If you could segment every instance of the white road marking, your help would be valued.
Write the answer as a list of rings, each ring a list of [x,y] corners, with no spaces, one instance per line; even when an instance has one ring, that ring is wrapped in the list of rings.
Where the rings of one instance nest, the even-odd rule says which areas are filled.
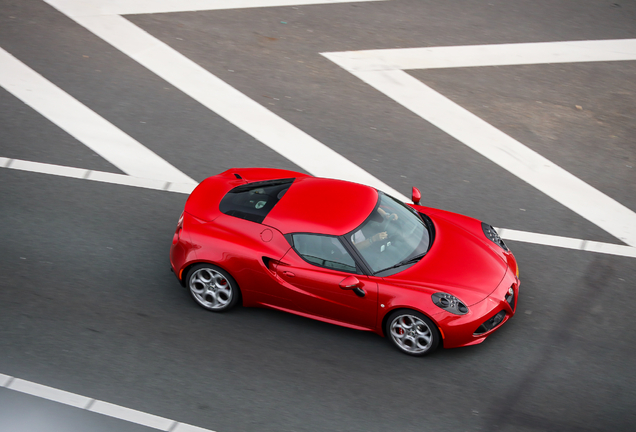
[[[177,423],[174,429],[173,429],[169,432],[209,432],[209,430],[199,427],[183,423]]]
[[[89,2],[77,0],[45,0],[70,16],[77,15],[74,19],[81,24],[189,95],[309,172],[321,176],[339,178],[365,183],[386,191],[404,201],[408,199],[319,142],[285,121],[136,26],[119,16],[80,17],[87,10],[82,8],[89,4],[95,13],[114,13],[115,9],[110,11],[102,9],[108,4],[95,0]],[[68,176],[148,188],[190,192],[192,185],[165,184],[163,188],[157,183],[143,185],[144,179],[78,169],[4,159],[2,166]],[[377,50],[361,53],[325,53],[324,55],[352,69],[375,69],[387,71],[397,68],[422,67],[425,62],[406,64],[413,55],[413,49],[401,50]],[[467,65],[482,60],[471,51],[467,54],[467,46],[417,50],[419,56],[423,52],[433,52],[436,59],[428,63],[431,68],[452,65]],[[501,64],[519,64],[532,58],[534,62],[546,61],[537,54],[536,44],[523,44],[521,59],[504,61],[500,58],[515,54],[515,44],[497,48],[485,46],[482,53],[492,61],[499,56]],[[540,244],[565,247],[560,237],[529,233],[519,237],[520,231],[510,230],[503,235],[506,239],[531,242],[538,238]],[[586,250],[631,255],[631,248],[623,249],[613,247],[618,245],[581,241],[581,248],[590,247]],[[599,52],[607,52],[608,45],[602,46],[591,41],[584,47],[585,59],[601,58]],[[551,43],[549,50],[553,59],[564,55],[563,44],[576,45],[576,43]],[[618,51],[624,50],[629,53],[605,55],[605,59],[628,59],[632,45],[628,40]],[[204,2],[182,2],[183,8],[199,8]],[[145,0],[128,3],[142,8],[152,4]],[[166,2],[151,2],[160,8],[179,4]],[[387,54],[390,65],[385,61],[377,59],[377,53]],[[361,59],[368,62],[371,57],[372,62],[362,66],[354,62]],[[241,7],[254,7],[256,2],[244,2]],[[247,108],[249,123],[240,118]],[[579,61],[582,57],[570,56],[567,61]],[[451,56],[441,50],[455,48]],[[464,60],[451,62],[453,55]],[[479,60],[465,60],[470,55]],[[111,2],[119,8],[123,3]],[[560,170],[555,164],[549,167]],[[282,126],[283,131],[275,130]],[[213,7],[211,0],[207,5]],[[404,55],[407,50],[412,54]]]
[[[145,32],[118,16],[113,20],[86,19],[77,21],[189,95],[309,172],[319,175],[356,181],[382,189],[405,201],[405,197],[319,142],[272,113]],[[182,193],[189,193],[196,183],[188,177],[37,74],[27,68],[32,81],[30,90],[19,86],[15,89],[17,63],[13,63],[9,74],[0,67],[0,84],[26,103],[36,102],[37,110],[115,165],[130,176],[4,158],[0,158],[0,167],[162,190],[172,190],[172,186],[164,181],[157,182],[157,166],[139,166],[141,160],[147,161],[147,151],[151,153],[152,165],[160,164],[161,179],[181,182]],[[91,0],[45,0],[68,15],[151,13],[255,7],[279,6],[380,0],[305,0],[291,1],[279,0]],[[0,386],[13,390],[160,430],[175,432],[213,432],[206,429],[172,420],[27,381],[0,374]],[[636,257],[636,248],[597,242],[591,242],[506,229],[500,229],[503,238],[515,241],[526,241],[554,246]],[[98,123],[100,132],[107,132],[118,146],[114,152],[100,141],[72,123],[88,119],[92,126]],[[45,100],[48,95],[64,99],[65,107],[79,117],[69,122],[69,115],[55,115]],[[249,125],[238,117],[248,107],[248,123],[253,120],[257,127],[245,129]],[[195,97],[200,89],[188,84],[188,79],[196,79],[195,84],[204,84],[202,98]],[[214,101],[216,93],[222,103],[232,102],[227,110]],[[0,48],[0,63],[12,56]],[[125,37],[134,36],[129,42],[115,33],[123,28]],[[130,167],[128,159],[133,153],[138,160]],[[63,125],[88,140],[91,145],[68,130]],[[48,91],[40,94],[35,82]],[[459,67],[455,66],[440,66],[443,62],[428,67]],[[352,170],[352,175],[343,174],[343,170]],[[282,126],[284,130],[279,134],[275,129]],[[325,165],[337,165],[336,171]],[[178,63],[174,66],[168,64],[175,59]],[[13,91],[4,85],[8,81]],[[500,64],[529,64],[525,62]],[[161,162],[168,165],[168,172]],[[591,60],[568,60],[573,61],[595,61]],[[538,236],[543,242],[536,242]],[[580,247],[573,247],[577,241]],[[95,145],[101,152],[90,146]],[[553,58],[551,63],[559,62]]]
[[[0,387],[56,402],[136,424],[163,431],[178,432],[213,432],[213,431],[151,414],[91,398],[62,390],[2,374],[0,374]]]
[[[196,182],[190,183],[168,182],[164,180],[149,179],[107,172],[90,170],[72,167],[6,158],[0,156],[0,166],[7,168],[18,170],[73,178],[142,188],[189,194],[197,186]]]
[[[92,399],[83,396],[57,389],[17,378],[12,379],[5,388],[23,393],[31,395],[78,408],[83,408],[87,406]]]
[[[324,55],[348,71],[369,71],[423,69],[493,66],[586,62],[636,60],[636,39],[621,39],[617,40],[601,40],[506,44],[390,49],[370,50],[324,53]]]
[[[10,381],[14,380],[14,378],[8,375],[5,375],[0,373],[0,387],[6,387],[6,386]]]
[[[183,173],[65,92],[0,47],[0,85],[15,96],[108,161],[126,173],[134,176],[183,183],[197,183]]]
[[[554,62],[562,62],[636,60],[636,38],[626,40],[540,43],[536,44],[514,44],[483,46],[461,47],[404,49],[351,52],[322,53],[328,58],[365,82],[500,166],[629,245],[636,246],[636,213],[568,172],[403,71],[402,68],[457,67]]]
[[[83,0],[56,0],[49,3],[55,3],[59,9],[63,9],[68,15],[78,16],[97,15],[111,15],[144,14],[192,11],[274,7],[345,3],[385,1],[386,0],[93,0],[89,1]]]
[[[169,430],[175,423],[175,421],[154,415],[139,411],[102,401],[97,400],[90,406],[89,411],[116,418],[137,424],[143,425],[152,428],[162,430]]]
[[[384,191],[397,198],[408,201],[406,197],[336,152],[226,83],[200,66],[124,18],[116,15],[70,17],[80,24],[203,105],[306,171],[317,176],[348,180],[369,185]],[[64,6],[57,0],[45,0],[54,6]]]
[[[636,245],[636,213],[606,195],[501,131],[403,71],[402,70],[372,72],[362,71],[353,72],[356,76],[437,127],[573,211],[630,245]]]
[[[571,238],[523,231],[504,228],[496,228],[502,238],[507,241],[515,241],[555,247],[621,256],[636,258],[636,247]]]
[[[47,174],[78,179],[83,179],[100,182],[157,190],[161,190],[186,194],[190,194],[196,185],[179,183],[168,183],[156,180],[139,178],[124,175],[35,162],[4,158],[0,157],[0,166],[11,169]],[[502,238],[508,241],[516,241],[563,248],[587,251],[636,258],[636,248],[628,246],[543,234],[504,228],[496,228]],[[0,385],[2,385],[2,377],[0,373]]]

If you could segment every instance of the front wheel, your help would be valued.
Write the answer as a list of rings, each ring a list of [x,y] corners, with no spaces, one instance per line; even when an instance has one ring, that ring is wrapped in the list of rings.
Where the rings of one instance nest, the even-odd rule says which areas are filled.
[[[407,354],[415,356],[421,356],[429,354],[435,350],[439,344],[440,336],[436,326],[429,318],[416,311],[403,309],[392,312],[386,322],[385,334],[397,349]]]
[[[202,307],[208,310],[216,312],[222,312],[230,309],[238,303],[240,296],[240,292],[236,281],[224,270],[211,264],[204,263],[193,266],[189,271],[186,279],[187,285],[194,300]]]

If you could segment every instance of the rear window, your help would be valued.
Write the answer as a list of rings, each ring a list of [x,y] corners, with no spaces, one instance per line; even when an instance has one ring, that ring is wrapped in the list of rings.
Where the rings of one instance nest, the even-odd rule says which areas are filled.
[[[220,202],[219,208],[222,213],[261,224],[267,215],[278,202],[289,188],[295,179],[291,178],[249,183],[236,187],[227,193]]]

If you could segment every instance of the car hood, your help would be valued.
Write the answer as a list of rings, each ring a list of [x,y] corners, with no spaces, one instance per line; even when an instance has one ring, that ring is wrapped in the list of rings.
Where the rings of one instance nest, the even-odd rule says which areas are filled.
[[[505,275],[508,266],[503,255],[496,250],[497,246],[486,238],[481,228],[481,222],[475,219],[442,211],[425,212],[433,222],[435,229],[435,238],[432,246],[426,255],[416,264],[405,270],[383,279],[395,283],[420,287],[432,292],[443,291],[456,296],[468,306],[472,305],[482,300],[495,290]]]

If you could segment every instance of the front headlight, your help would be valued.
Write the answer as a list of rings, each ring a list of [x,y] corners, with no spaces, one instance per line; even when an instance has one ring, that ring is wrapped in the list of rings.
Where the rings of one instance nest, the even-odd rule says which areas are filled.
[[[492,226],[482,222],[482,229],[486,237],[494,243],[501,247],[504,250],[508,252],[509,250],[508,248],[501,238],[497,232]]]
[[[432,295],[432,300],[435,305],[445,310],[454,314],[461,315],[468,313],[468,307],[460,300],[456,297],[447,293],[439,292]]]

